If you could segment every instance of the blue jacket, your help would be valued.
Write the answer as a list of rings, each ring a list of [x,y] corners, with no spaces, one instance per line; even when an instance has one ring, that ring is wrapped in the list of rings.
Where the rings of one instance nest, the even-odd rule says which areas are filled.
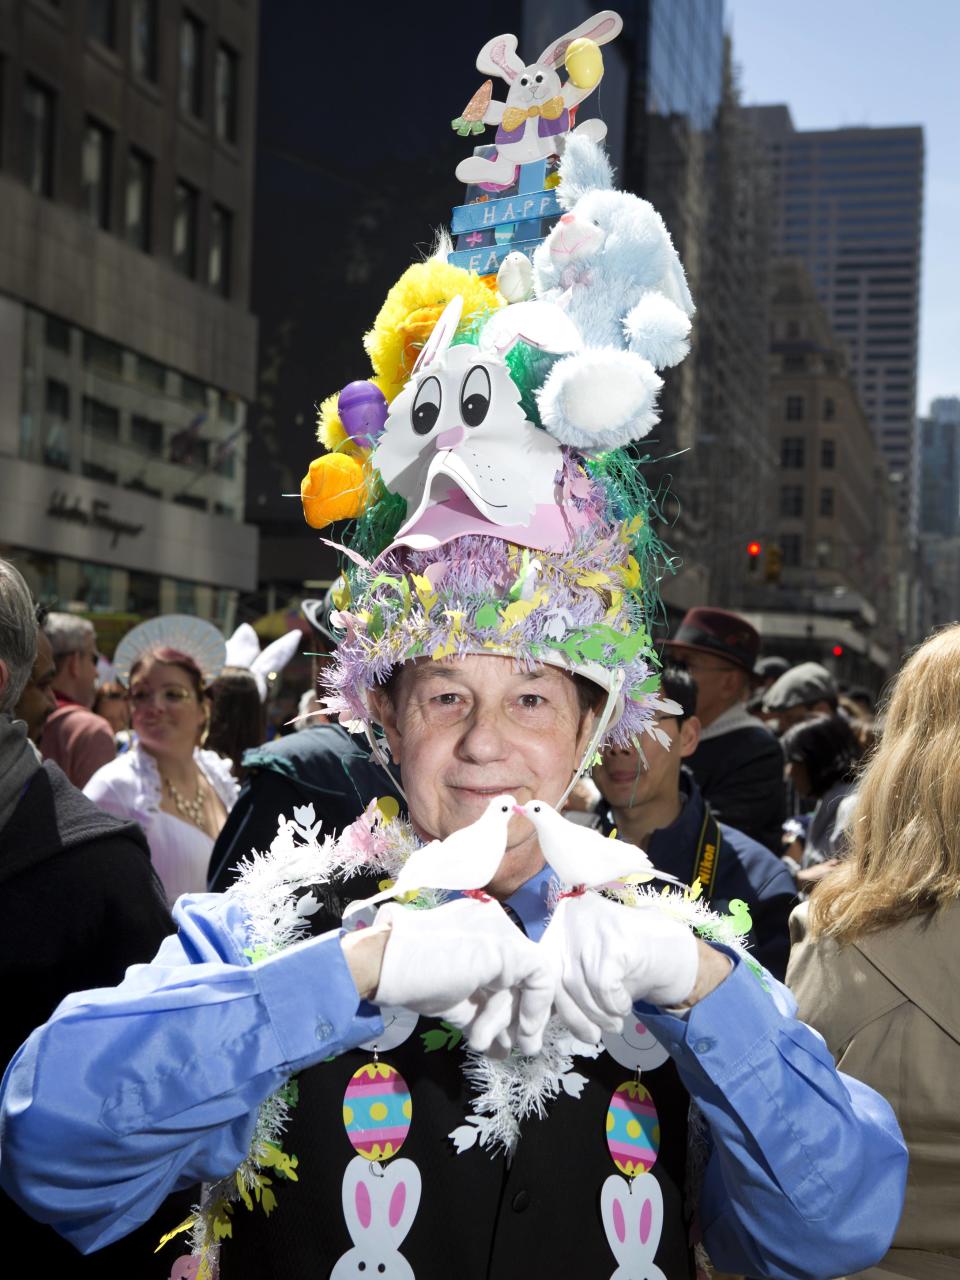
[[[51,1223],[83,1252],[98,1249],[147,1219],[170,1189],[227,1176],[247,1154],[258,1105],[291,1074],[378,1036],[384,1028],[377,1008],[359,1000],[335,930],[253,964],[244,956],[248,926],[237,901],[227,894],[181,897],[174,910],[180,933],[164,942],[153,964],[132,967],[121,986],[69,996],[17,1053],[3,1082],[0,1105],[3,1140],[0,1185],[40,1220]],[[908,1159],[893,1113],[884,1099],[860,1082],[838,1073],[823,1038],[795,1019],[795,1000],[771,978],[768,992],[734,955],[732,974],[682,1018],[640,1003],[636,1010],[670,1054],[708,1129],[699,1213],[707,1250],[720,1270],[784,1280],[808,1280],[860,1271],[887,1251],[902,1207]],[[547,916],[545,869],[507,901],[535,941]]]

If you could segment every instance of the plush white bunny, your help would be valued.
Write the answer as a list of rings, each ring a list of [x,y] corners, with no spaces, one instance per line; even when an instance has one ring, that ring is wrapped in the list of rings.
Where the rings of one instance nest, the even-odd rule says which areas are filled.
[[[601,1215],[609,1246],[619,1264],[610,1280],[668,1280],[654,1260],[661,1236],[663,1223],[663,1198],[659,1184],[651,1173],[643,1173],[630,1182],[618,1175],[612,1175],[606,1179],[601,1192]]]
[[[589,453],[620,447],[647,434],[658,420],[657,395],[663,383],[656,370],[675,365],[687,355],[694,306],[680,260],[661,217],[649,203],[630,193],[614,190],[612,170],[603,150],[588,139],[572,135],[561,159],[558,199],[565,212],[533,256],[535,295],[562,304],[580,332],[584,349],[555,363],[537,398],[543,424],[559,441]]]
[[[503,78],[510,85],[505,103],[489,99],[480,118],[484,124],[497,124],[495,158],[469,157],[457,165],[456,176],[465,184],[483,183],[502,187],[514,182],[518,166],[561,152],[565,136],[571,132],[570,112],[591,93],[599,80],[580,88],[570,78],[562,85],[556,68],[564,62],[569,45],[577,39],[592,40],[597,46],[613,40],[622,30],[622,20],[614,11],[603,11],[549,44],[534,63],[525,65],[516,53],[517,37],[508,33],[489,40],[479,53],[476,66],[483,73]],[[574,132],[600,141],[606,134],[606,125],[597,119],[580,124]]]
[[[330,1273],[330,1280],[355,1280],[360,1272],[385,1280],[415,1280],[413,1268],[398,1250],[415,1219],[421,1195],[421,1177],[417,1166],[408,1159],[395,1159],[385,1166],[375,1165],[361,1156],[355,1156],[346,1167],[342,1187],[342,1202],[345,1221],[354,1247],[340,1257]]]

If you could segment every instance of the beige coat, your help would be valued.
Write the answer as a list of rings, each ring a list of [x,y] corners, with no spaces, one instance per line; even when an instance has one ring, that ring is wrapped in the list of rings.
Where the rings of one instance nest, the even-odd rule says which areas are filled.
[[[786,980],[799,1002],[799,1017],[823,1035],[841,1070],[873,1087],[888,1099],[897,1116],[911,1156],[905,1205],[892,1249],[878,1266],[860,1274],[863,1278],[908,1277],[912,1280],[960,1279],[960,921],[960,902],[939,913],[874,933],[842,948],[831,940],[806,938],[806,903],[791,916],[792,951]]]

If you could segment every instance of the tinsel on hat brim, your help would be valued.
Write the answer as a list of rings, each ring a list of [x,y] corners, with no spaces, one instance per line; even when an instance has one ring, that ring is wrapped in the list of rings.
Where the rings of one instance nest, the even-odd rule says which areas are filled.
[[[565,553],[533,551],[491,536],[467,535],[428,552],[400,547],[387,552],[368,568],[354,569],[342,584],[336,623],[345,631],[335,660],[325,675],[330,710],[349,720],[370,721],[367,693],[387,680],[397,665],[419,658],[438,660],[471,654],[508,655],[521,670],[552,663],[587,675],[608,687],[616,672],[623,672],[624,711],[607,733],[604,745],[627,745],[648,727],[660,705],[658,663],[645,622],[640,565],[633,552],[644,518],[638,514],[630,519],[596,525],[578,535]]]

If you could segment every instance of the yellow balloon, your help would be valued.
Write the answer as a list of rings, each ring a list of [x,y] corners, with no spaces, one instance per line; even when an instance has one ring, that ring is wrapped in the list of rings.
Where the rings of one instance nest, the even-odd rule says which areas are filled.
[[[600,48],[592,39],[581,37],[571,42],[565,54],[565,65],[570,81],[579,89],[591,90],[596,86],[603,74],[603,60]]]

